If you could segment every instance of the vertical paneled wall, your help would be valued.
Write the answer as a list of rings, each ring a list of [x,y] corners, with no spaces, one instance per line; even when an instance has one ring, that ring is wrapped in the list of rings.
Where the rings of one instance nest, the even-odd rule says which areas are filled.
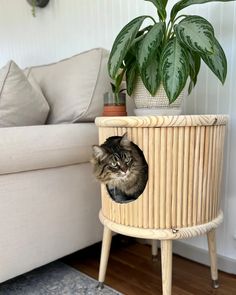
[[[142,0],[50,0],[48,7],[36,11],[36,19],[31,14],[31,9],[26,0],[0,0],[0,66],[4,65],[9,59],[13,59],[22,67],[33,65],[53,62],[91,48],[99,46],[110,49],[114,38],[123,25],[136,16],[143,14],[151,14],[155,17],[155,10],[150,3]],[[225,164],[223,174],[222,198],[223,197],[222,205],[225,215],[224,223],[218,231],[218,245],[219,253],[236,260],[236,240],[232,240],[236,232],[236,220],[235,216],[236,206],[236,184],[235,180],[236,170],[236,153],[235,149],[236,143],[236,3],[232,2],[227,3],[213,2],[208,4],[200,5],[185,9],[185,13],[199,14],[211,21],[215,28],[215,33],[224,48],[228,61],[228,76],[223,88],[214,75],[203,65],[198,80],[198,84],[191,95],[187,99],[184,111],[188,114],[204,114],[223,113],[231,115],[226,146]],[[206,249],[206,242],[201,238],[186,242]],[[177,1],[169,0],[170,5]]]

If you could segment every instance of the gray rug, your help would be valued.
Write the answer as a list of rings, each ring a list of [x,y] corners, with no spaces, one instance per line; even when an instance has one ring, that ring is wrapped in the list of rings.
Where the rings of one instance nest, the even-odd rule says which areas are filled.
[[[107,286],[105,286],[103,290],[98,290],[96,287],[98,283],[97,281],[80,272],[73,268],[63,263],[59,262],[54,262],[47,265],[10,280],[1,284],[0,285],[0,295],[104,295],[123,295]]]

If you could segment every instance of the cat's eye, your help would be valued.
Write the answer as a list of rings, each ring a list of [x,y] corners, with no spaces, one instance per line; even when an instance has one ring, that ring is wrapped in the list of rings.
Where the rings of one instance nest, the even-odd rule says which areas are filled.
[[[111,162],[110,165],[112,167],[117,167],[117,163],[115,162]]]
[[[124,156],[123,161],[127,164],[129,164],[131,161],[131,157],[128,155],[124,154]]]
[[[124,161],[127,165],[128,164],[131,162],[131,158],[125,158]]]

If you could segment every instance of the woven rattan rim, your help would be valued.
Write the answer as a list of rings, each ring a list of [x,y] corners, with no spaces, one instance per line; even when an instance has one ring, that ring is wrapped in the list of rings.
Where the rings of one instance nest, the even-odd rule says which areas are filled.
[[[190,227],[181,228],[167,229],[147,229],[127,226],[116,223],[108,219],[103,215],[102,210],[100,210],[99,217],[102,224],[107,227],[111,230],[117,233],[133,237],[140,238],[151,239],[164,240],[168,240],[170,239],[174,240],[181,239],[186,239],[205,234],[213,229],[217,228],[223,220],[223,214],[221,210],[219,214],[215,219],[210,222],[203,224]]]
[[[196,126],[203,126],[222,125],[226,125],[228,121],[228,115],[182,115],[178,116],[144,116],[110,117],[96,117],[95,124],[100,127],[137,127],[141,128],[144,127],[173,127]]]

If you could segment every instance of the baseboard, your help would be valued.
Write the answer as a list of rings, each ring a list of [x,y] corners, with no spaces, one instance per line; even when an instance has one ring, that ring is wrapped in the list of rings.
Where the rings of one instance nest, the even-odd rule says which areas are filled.
[[[186,244],[180,241],[174,241],[173,246],[173,252],[181,256],[189,259],[209,266],[210,264],[209,258],[208,251],[191,245]],[[228,273],[235,274],[236,274],[236,260],[225,256],[219,255],[218,256],[218,269]]]
[[[209,258],[208,251],[191,245],[186,244],[180,241],[173,241],[173,253],[177,254],[181,256],[196,262],[209,266],[210,264]],[[236,274],[236,260],[225,256],[219,255],[218,256],[218,269],[231,274]],[[151,244],[151,240],[138,239],[139,243],[144,243]]]

